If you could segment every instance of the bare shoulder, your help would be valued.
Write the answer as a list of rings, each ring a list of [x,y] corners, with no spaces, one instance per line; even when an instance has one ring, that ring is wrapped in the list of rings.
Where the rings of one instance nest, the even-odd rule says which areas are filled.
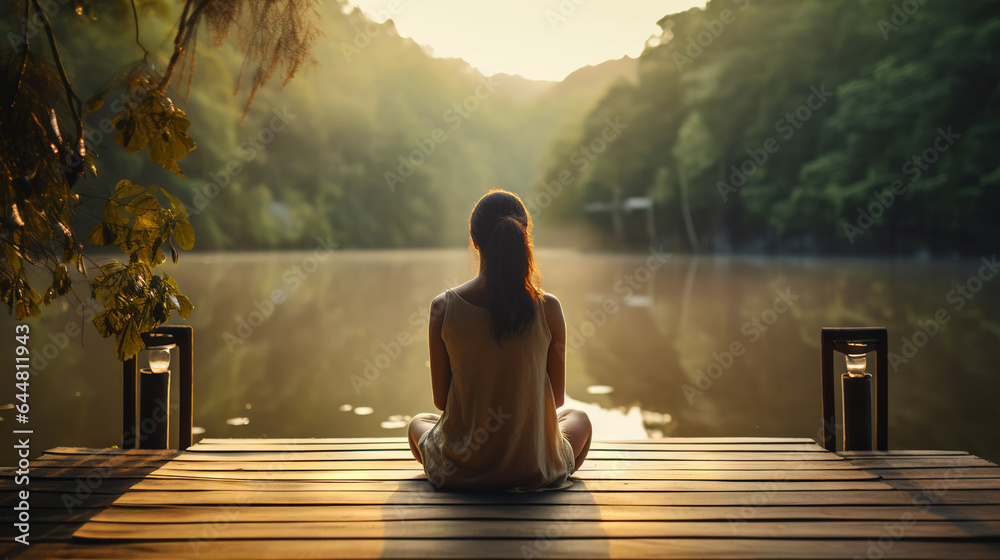
[[[430,307],[430,315],[429,319],[431,323],[440,322],[443,318],[447,304],[447,292],[443,292],[435,297],[432,301]]]
[[[543,296],[543,307],[547,317],[561,317],[563,313],[561,303],[555,295],[550,293],[545,293]]]

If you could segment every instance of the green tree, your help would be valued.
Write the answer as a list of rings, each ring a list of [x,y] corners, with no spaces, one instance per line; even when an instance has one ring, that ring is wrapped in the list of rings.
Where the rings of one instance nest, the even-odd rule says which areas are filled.
[[[599,134],[601,120],[615,114],[633,125],[556,202],[550,216],[582,221],[584,202],[608,199],[612,185],[620,186],[623,196],[655,194],[659,228],[680,250],[688,246],[684,192],[701,248],[844,253],[894,253],[983,254],[1000,233],[1000,224],[993,217],[1000,209],[1000,160],[989,146],[1000,140],[1000,78],[993,67],[1000,48],[1000,4],[985,0],[949,4],[867,0],[792,3],[772,1],[711,0],[705,8],[669,15],[658,22],[663,32],[640,56],[638,85],[611,89],[586,118],[577,139],[554,147],[553,161],[564,161],[577,146]],[[933,147],[943,129],[960,137],[945,150]],[[555,179],[561,167],[551,164],[541,184]],[[900,195],[886,194],[897,180],[906,188]]]
[[[85,113],[100,110],[105,96],[122,93],[112,106],[114,139],[128,154],[145,150],[150,161],[183,178],[179,163],[197,144],[187,133],[192,122],[167,94],[170,83],[182,84],[186,70],[188,91],[194,67],[196,33],[202,22],[208,26],[214,44],[221,45],[234,24],[242,28],[237,40],[244,59],[235,83],[238,91],[247,70],[250,89],[243,115],[275,71],[282,67],[286,84],[302,64],[311,60],[311,46],[319,34],[312,0],[185,0],[177,23],[167,64],[163,68],[141,42],[139,10],[134,2],[103,3],[120,29],[131,14],[136,38],[117,45],[118,49],[133,49],[141,56],[124,70],[105,76],[106,83],[84,106],[68,74],[66,60],[88,57],[87,48],[61,49],[53,19],[70,28],[86,15],[96,19],[97,3],[77,3],[73,14],[59,13],[63,3],[24,0],[8,3],[12,21],[20,21],[20,28],[6,33],[11,47],[0,50],[0,205],[4,214],[0,234],[0,295],[18,319],[40,315],[43,306],[72,291],[71,269],[76,271],[105,310],[92,320],[102,336],[115,336],[117,358],[126,360],[143,347],[140,335],[167,321],[174,311],[187,318],[193,307],[172,278],[153,270],[165,261],[164,247],[168,247],[176,265],[179,251],[193,249],[195,236],[184,204],[168,192],[153,186],[143,187],[123,178],[106,197],[85,192],[85,173],[97,178],[96,154],[86,135]],[[86,245],[115,245],[129,258],[125,264],[116,260],[100,265],[98,275],[88,274]],[[88,235],[78,234],[73,214],[89,199],[106,201],[98,222]]]

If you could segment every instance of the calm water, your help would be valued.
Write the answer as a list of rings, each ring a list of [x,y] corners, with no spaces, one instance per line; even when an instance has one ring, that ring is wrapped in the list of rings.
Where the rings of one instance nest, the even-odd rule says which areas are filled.
[[[971,283],[972,299],[951,290],[977,273],[980,262],[942,263],[865,260],[670,258],[661,264],[653,255],[615,255],[539,250],[544,287],[562,299],[570,335],[567,390],[571,403],[592,413],[598,437],[695,436],[817,436],[820,415],[819,332],[822,326],[887,326],[894,353],[940,309],[948,317],[907,362],[890,369],[890,447],[961,449],[1000,460],[1000,384],[995,355],[1000,343],[1000,280]],[[403,435],[407,417],[432,408],[426,347],[427,304],[434,295],[471,277],[471,255],[462,249],[437,251],[337,252],[318,263],[311,252],[221,255],[185,255],[179,268],[167,268],[194,302],[196,399],[195,422],[205,437],[326,437]],[[81,323],[79,310],[68,304],[30,323],[37,371],[31,381],[32,455],[56,445],[107,446],[118,444],[121,413],[121,370],[110,345],[86,323],[82,336],[62,337]],[[15,426],[12,409],[0,410],[4,439]],[[12,340],[14,321],[5,314],[0,320],[5,337]],[[4,466],[15,462],[9,444],[0,451]],[[269,297],[278,291],[285,295],[267,316]],[[13,363],[10,345],[3,343],[3,359]],[[0,404],[13,402],[7,389]],[[700,376],[711,367],[715,380]],[[733,347],[742,355],[725,355]]]

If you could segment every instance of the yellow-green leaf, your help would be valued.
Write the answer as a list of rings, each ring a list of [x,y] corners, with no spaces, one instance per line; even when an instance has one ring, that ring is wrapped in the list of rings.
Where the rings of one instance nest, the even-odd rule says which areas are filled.
[[[153,195],[147,194],[142,194],[135,198],[126,205],[126,210],[137,216],[140,216],[148,212],[160,209],[159,202]]]
[[[53,282],[51,287],[60,295],[66,295],[72,287],[72,281],[69,275],[68,268],[64,263],[61,263],[56,266],[53,272]]]
[[[195,233],[192,226],[187,220],[182,219],[175,222],[173,233],[174,233],[174,237],[179,247],[184,250],[192,250],[195,243]]]
[[[92,318],[92,322],[100,335],[105,338],[112,335],[113,333],[109,319],[110,310],[104,310],[97,314]]]
[[[107,241],[105,234],[106,227],[103,223],[99,223],[88,235],[83,242],[87,243],[102,246],[106,245]]]
[[[145,192],[145,188],[139,185],[133,183],[127,179],[123,179],[117,183],[114,197],[117,199],[121,199],[140,194]]]
[[[121,206],[117,201],[111,200],[106,204],[102,214],[102,219],[103,221],[113,225],[125,225],[129,220],[122,216],[119,210]]]
[[[177,218],[187,218],[189,215],[183,202],[163,189],[160,189],[162,193],[166,196],[170,203],[170,209]]]
[[[141,107],[134,112],[128,108],[117,116],[112,122],[117,130],[115,137],[115,141],[124,148],[127,152],[132,153],[139,151],[148,145],[150,140],[151,134],[146,118],[142,114],[143,109]]]
[[[124,361],[134,356],[145,347],[137,327],[134,320],[126,320],[124,327],[120,333],[116,334],[115,347],[116,353],[119,360]]]
[[[179,304],[179,313],[181,317],[187,319],[190,315],[194,308],[190,300],[185,296],[181,294],[175,294],[176,298]]]
[[[177,163],[196,147],[196,144],[186,132],[191,123],[186,119],[182,110],[176,109],[165,119],[164,125],[149,140],[149,159],[154,162],[182,177],[184,176]]]

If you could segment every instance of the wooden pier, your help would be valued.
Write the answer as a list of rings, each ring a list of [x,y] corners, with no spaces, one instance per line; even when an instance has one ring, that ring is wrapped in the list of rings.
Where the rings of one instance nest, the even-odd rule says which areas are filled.
[[[12,542],[15,503],[13,469],[1,469],[3,554],[20,558],[160,558],[164,559],[397,558],[1000,558],[1000,466],[966,453],[951,451],[828,452],[811,440],[798,438],[671,438],[659,440],[595,442],[586,463],[567,490],[538,493],[463,493],[439,490],[426,480],[402,437],[366,439],[206,439],[184,451],[54,448],[31,463],[30,548]]]

